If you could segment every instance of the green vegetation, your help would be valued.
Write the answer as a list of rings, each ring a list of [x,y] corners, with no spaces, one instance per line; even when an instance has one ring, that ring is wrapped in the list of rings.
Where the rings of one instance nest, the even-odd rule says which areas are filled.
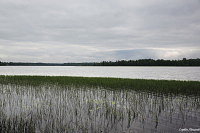
[[[184,58],[181,60],[165,60],[161,59],[157,60],[149,59],[131,60],[126,61],[126,60],[117,61],[113,62],[109,61],[104,61],[99,63],[95,63],[96,66],[200,66],[200,59],[188,59]]]
[[[81,86],[96,87],[100,87],[108,89],[115,89],[113,90],[120,89],[129,89],[141,91],[147,91],[152,92],[150,91],[157,92],[165,93],[184,94],[189,94],[200,95],[200,82],[198,81],[185,81],[165,80],[156,80],[136,79],[130,79],[114,78],[110,78],[90,77],[77,77],[57,76],[2,76],[4,75],[0,76],[0,84],[10,84],[29,85],[33,85],[37,86],[38,85],[51,84],[61,86],[77,86],[77,87]]]
[[[21,62],[1,62],[0,60],[0,66],[94,66],[94,63],[35,63]]]
[[[155,80],[129,79],[111,78],[75,77],[53,76],[6,76],[0,75],[0,133],[33,133],[37,132],[46,133],[59,133],[63,132],[72,133],[98,133],[102,132],[107,133],[136,132],[176,132],[181,126],[184,127],[188,126],[195,129],[199,127],[199,121],[200,89],[200,82],[196,81],[177,81]]]
[[[184,58],[181,60],[166,60],[160,59],[156,60],[150,59],[130,60],[120,60],[112,62],[112,61],[94,62],[76,63],[32,63],[14,62],[1,62],[0,60],[0,66],[200,66],[200,60],[199,58],[195,59],[188,59]]]

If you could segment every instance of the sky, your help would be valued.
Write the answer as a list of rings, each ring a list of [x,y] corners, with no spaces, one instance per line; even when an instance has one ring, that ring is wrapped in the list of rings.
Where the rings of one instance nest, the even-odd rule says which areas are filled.
[[[0,0],[0,61],[25,62],[53,62],[57,63],[68,62],[94,62],[105,61],[147,59],[171,59],[194,58],[200,58],[200,0]]]

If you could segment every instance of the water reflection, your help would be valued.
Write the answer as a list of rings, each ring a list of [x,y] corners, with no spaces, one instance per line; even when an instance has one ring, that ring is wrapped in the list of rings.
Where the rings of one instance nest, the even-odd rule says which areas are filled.
[[[200,81],[200,67],[150,67],[146,67],[138,66],[140,67],[133,66],[127,67],[129,66],[111,66],[107,67],[101,66],[53,66],[1,66],[0,73],[0,75],[36,75],[47,76],[45,75],[54,76],[73,76],[94,77],[111,77],[126,78],[139,79],[155,79],[176,80],[187,80]]]
[[[179,128],[200,128],[200,96],[172,95],[167,95],[154,93],[138,92],[131,90],[115,90],[115,91],[99,88],[89,88],[85,87],[81,88],[68,87],[64,88],[56,86],[50,85],[36,87],[32,86],[6,85],[0,85],[0,131],[3,132],[15,131],[22,132],[77,132],[79,133],[84,132],[97,133],[102,132],[106,133],[137,132],[178,132]]]

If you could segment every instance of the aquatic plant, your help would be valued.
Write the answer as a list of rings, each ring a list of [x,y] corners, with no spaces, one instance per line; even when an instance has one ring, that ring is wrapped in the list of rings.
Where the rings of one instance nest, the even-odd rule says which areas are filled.
[[[137,79],[131,79],[115,78],[111,78],[91,77],[79,77],[59,76],[7,76],[1,75],[0,78],[0,83],[2,84],[6,84],[31,85],[35,86],[49,84],[53,85],[66,86],[73,86],[80,87],[78,86],[95,87],[100,87],[108,89],[115,89],[113,90],[120,89],[130,89],[140,91],[158,92],[165,93],[183,94],[200,95],[200,82],[198,81],[187,81],[167,80],[157,80]]]
[[[0,133],[17,132],[22,133],[47,132],[54,133],[61,132],[72,133],[76,132],[85,133],[97,133],[102,132],[106,133],[129,132],[135,131],[140,132],[176,132],[181,127],[187,126],[193,128],[199,128],[200,96],[198,92],[199,82],[177,81],[165,81],[129,79],[107,78],[94,78],[72,77],[60,77],[38,76],[0,76]],[[175,89],[179,88],[184,90],[182,91],[171,91],[170,86]],[[184,86],[184,85],[192,89],[188,92]],[[159,89],[159,85],[164,88]],[[164,94],[160,92],[164,90]],[[169,86],[165,87],[167,83]]]

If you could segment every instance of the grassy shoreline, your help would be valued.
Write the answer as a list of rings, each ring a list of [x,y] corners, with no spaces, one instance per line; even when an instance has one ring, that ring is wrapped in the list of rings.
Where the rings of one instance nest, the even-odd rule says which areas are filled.
[[[146,91],[164,93],[184,94],[199,95],[200,95],[200,81],[187,81],[167,80],[163,80],[143,79],[133,79],[117,78],[113,78],[93,77],[81,77],[61,76],[10,76],[0,75],[0,84],[10,84],[27,85],[31,85],[35,86],[39,85],[52,84],[62,86],[71,86],[69,85],[78,86],[101,87],[109,89],[131,89],[139,91]]]

